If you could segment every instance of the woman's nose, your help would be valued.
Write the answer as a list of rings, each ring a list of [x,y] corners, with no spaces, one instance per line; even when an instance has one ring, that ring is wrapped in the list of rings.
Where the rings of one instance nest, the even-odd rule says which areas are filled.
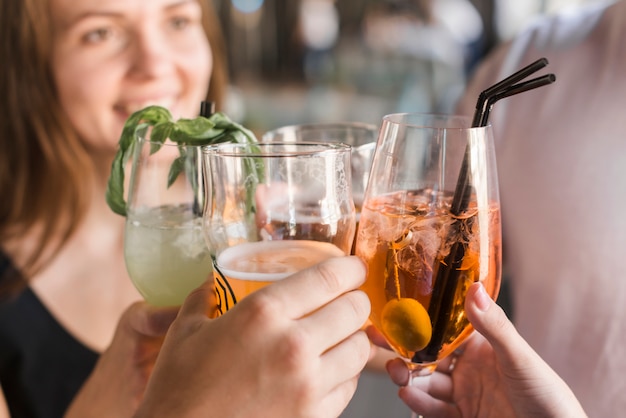
[[[134,40],[134,47],[130,50],[131,58],[130,74],[136,77],[143,78],[148,78],[157,77],[168,73],[173,67],[172,61],[174,56],[173,52],[169,49],[167,41],[162,37],[155,33],[139,33]]]

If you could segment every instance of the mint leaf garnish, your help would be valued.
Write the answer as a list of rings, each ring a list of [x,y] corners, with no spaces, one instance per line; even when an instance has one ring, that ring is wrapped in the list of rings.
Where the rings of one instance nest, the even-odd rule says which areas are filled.
[[[113,161],[105,195],[107,203],[113,212],[123,216],[127,215],[127,204],[124,199],[124,190],[125,166],[132,154],[139,137],[146,133],[151,125],[150,141],[154,144],[151,153],[157,152],[162,144],[169,138],[173,142],[183,145],[206,145],[223,142],[256,143],[257,139],[253,133],[241,125],[229,119],[225,114],[217,112],[208,117],[200,116],[194,119],[181,119],[174,121],[170,112],[165,108],[158,106],[149,106],[132,114],[125,123],[119,142],[119,148]],[[181,150],[181,158],[177,159],[169,170],[168,183],[172,184],[182,170],[195,170],[195,167],[185,167],[183,155]]]

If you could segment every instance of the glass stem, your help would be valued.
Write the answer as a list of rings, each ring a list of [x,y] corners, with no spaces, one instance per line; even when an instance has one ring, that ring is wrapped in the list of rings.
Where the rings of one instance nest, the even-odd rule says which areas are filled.
[[[408,385],[413,386],[419,388],[422,392],[428,393],[431,377],[433,372],[433,368],[427,367],[422,367],[415,369],[409,369],[409,380]],[[411,418],[423,418],[422,415],[412,412],[411,414]]]

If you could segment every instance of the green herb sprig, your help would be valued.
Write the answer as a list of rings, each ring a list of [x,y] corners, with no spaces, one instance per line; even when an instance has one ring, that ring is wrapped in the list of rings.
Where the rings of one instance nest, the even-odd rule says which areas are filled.
[[[151,126],[150,140],[153,145],[150,150],[151,154],[159,150],[162,145],[168,138],[173,142],[183,145],[206,145],[223,142],[254,143],[258,142],[254,134],[243,126],[231,120],[223,113],[217,112],[208,117],[200,116],[194,119],[181,119],[174,121],[172,116],[168,109],[158,106],[149,106],[132,114],[125,123],[119,142],[119,148],[113,161],[105,195],[106,201],[112,211],[122,216],[127,216],[127,204],[124,199],[124,189],[125,167],[133,152],[139,137],[143,136]],[[182,154],[173,164],[168,175],[168,185],[172,184],[181,171],[190,169],[184,165],[185,156]]]

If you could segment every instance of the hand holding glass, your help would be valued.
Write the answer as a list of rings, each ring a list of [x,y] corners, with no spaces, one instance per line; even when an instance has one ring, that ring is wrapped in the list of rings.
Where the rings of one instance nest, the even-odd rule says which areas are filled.
[[[203,160],[207,177],[207,204],[204,216],[204,227],[207,243],[214,256],[214,266],[219,313],[223,314],[246,295],[273,281],[278,280],[331,257],[347,255],[350,251],[355,231],[355,211],[351,193],[350,162],[350,147],[343,144],[317,143],[261,143],[257,144],[224,144],[203,147]]]

